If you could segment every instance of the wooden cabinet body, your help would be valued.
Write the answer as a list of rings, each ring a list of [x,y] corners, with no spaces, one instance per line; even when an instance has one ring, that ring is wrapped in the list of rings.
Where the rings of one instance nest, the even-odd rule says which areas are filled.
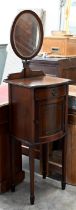
[[[23,141],[26,145],[30,146],[31,144],[36,145],[40,144],[47,143],[49,142],[51,137],[49,137],[55,133],[58,133],[58,135],[64,135],[65,131],[65,127],[67,116],[64,119],[65,109],[67,113],[67,111],[66,107],[68,90],[68,86],[67,84],[68,80],[57,78],[53,78],[49,76],[42,76],[44,77],[22,79],[6,80],[9,84],[10,104],[10,119],[11,119],[10,123],[11,127],[10,126],[11,135],[15,137],[20,140],[21,139],[23,139]],[[54,117],[54,122],[50,120]]]
[[[35,70],[41,70],[45,73],[47,74],[51,74],[52,76],[56,76],[61,78],[65,78],[69,79],[68,78],[72,80],[76,83],[76,57],[60,58],[56,57],[55,59],[55,57],[51,58],[41,58],[37,57],[36,59],[32,59],[29,63],[29,67],[32,71],[32,69]]]
[[[0,193],[5,192],[10,189],[11,185],[11,161],[10,163],[11,155],[10,146],[9,129],[9,105],[7,104],[3,104],[5,105],[0,105]],[[15,145],[15,160],[16,174],[15,181],[16,179],[16,184],[17,184],[23,180],[24,176],[24,172],[22,170],[22,159],[21,144],[18,142],[16,142]]]
[[[67,179],[68,183],[75,185],[76,185],[76,86],[72,85],[70,86],[69,87],[69,103],[68,118],[68,131],[67,146]]]
[[[43,41],[43,45],[42,48],[43,52],[46,52],[52,54],[54,53],[54,55],[57,54],[55,55],[70,56],[76,55],[76,39],[75,37],[61,36],[57,37],[59,36],[51,36],[49,37],[45,37]]]
[[[69,111],[68,118],[68,131],[67,146],[68,150],[67,151],[67,181],[69,184],[76,185],[76,111],[74,112],[73,113],[73,109],[70,113]]]

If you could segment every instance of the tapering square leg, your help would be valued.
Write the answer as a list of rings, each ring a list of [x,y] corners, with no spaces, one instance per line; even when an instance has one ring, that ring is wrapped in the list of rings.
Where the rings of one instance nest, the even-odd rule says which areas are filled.
[[[64,190],[66,186],[66,151],[67,153],[66,148],[66,137],[64,135],[64,138],[62,140],[62,179],[61,183],[62,187],[62,190]]]
[[[15,167],[15,139],[13,137],[9,137],[11,138],[11,143],[10,141],[11,145],[11,156],[10,154],[11,158],[11,191],[14,192],[15,192],[15,178],[16,174]]]
[[[44,179],[45,179],[47,175],[48,169],[48,144],[42,144],[41,149],[41,155],[40,153],[41,157],[42,169],[43,180]]]
[[[29,160],[30,174],[30,202],[33,206],[35,198],[34,193],[34,153],[33,155],[34,152],[32,148],[29,148]]]

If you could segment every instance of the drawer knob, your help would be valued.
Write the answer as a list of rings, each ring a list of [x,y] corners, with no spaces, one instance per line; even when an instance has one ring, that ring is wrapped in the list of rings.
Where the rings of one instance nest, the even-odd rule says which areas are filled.
[[[52,90],[52,95],[55,96],[56,96],[56,89],[54,87]]]

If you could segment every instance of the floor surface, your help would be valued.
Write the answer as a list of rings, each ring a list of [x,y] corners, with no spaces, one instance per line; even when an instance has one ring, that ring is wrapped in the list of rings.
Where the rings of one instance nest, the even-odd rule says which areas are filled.
[[[26,168],[25,175],[25,179],[22,183],[17,186],[16,187],[16,191],[13,193],[10,191],[1,195],[0,196],[0,210],[76,210],[76,188],[75,186],[67,185],[65,190],[61,190],[61,185],[60,181],[52,180],[54,179],[46,178],[44,181],[40,175],[39,176],[36,170],[35,177],[35,203],[34,205],[30,205],[30,196],[29,181],[30,183],[29,174],[28,160],[27,158],[23,158],[23,167],[25,170],[25,165],[27,166]]]

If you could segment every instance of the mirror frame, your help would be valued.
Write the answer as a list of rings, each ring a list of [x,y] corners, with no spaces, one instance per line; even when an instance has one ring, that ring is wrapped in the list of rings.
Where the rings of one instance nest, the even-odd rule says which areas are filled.
[[[37,55],[41,48],[43,41],[43,26],[40,18],[39,17],[34,11],[30,10],[24,10],[22,11],[18,14],[14,20],[14,21],[11,28],[10,36],[10,40],[12,48],[16,55],[20,58],[24,60],[29,60]],[[34,18],[35,16],[36,21],[37,20],[39,28],[40,34],[39,43],[37,48],[36,51],[29,56],[22,56],[17,49],[15,45],[14,38],[14,32],[15,26],[17,22],[21,15],[22,16],[24,14],[31,14]]]

